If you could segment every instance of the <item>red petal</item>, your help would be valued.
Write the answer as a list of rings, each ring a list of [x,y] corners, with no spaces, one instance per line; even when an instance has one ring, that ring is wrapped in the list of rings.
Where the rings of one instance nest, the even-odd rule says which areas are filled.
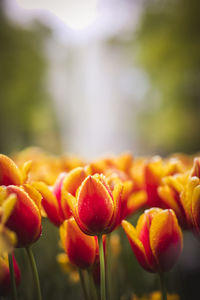
[[[41,231],[41,215],[39,210],[37,206],[34,202],[25,191],[18,187],[14,186],[7,186],[7,190],[9,194],[15,193],[17,197],[17,201],[15,206],[7,222],[6,221],[6,226],[11,230],[15,232],[17,236],[18,242],[17,247],[24,247],[36,241],[40,237]]]
[[[92,266],[95,260],[96,254],[96,249],[97,245],[95,237],[89,236],[83,233],[79,228],[74,218],[70,218],[64,222],[60,229],[60,233],[62,242],[64,246],[66,252],[71,263],[75,265],[80,268],[88,268]]]
[[[91,235],[96,235],[101,234],[107,231],[108,229],[107,227],[113,215],[114,206],[113,201],[107,189],[102,182],[93,176],[88,176],[84,181],[81,186],[77,198],[77,210],[78,216],[81,222],[89,231]]]

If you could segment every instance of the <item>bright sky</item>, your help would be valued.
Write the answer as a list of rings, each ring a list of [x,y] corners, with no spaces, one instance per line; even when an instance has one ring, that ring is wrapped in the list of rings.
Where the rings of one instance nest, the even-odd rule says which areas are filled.
[[[79,30],[83,29],[90,25],[96,20],[97,14],[97,4],[98,0],[59,0],[55,1],[43,0],[17,0],[18,4],[22,7],[26,9],[44,9],[48,10],[53,13],[72,29]]]

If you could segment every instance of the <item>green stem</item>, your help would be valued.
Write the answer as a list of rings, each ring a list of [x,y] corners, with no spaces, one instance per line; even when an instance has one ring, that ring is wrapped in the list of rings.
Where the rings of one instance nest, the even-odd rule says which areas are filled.
[[[94,281],[93,275],[91,270],[88,270],[89,283],[90,291],[90,297],[88,297],[92,300],[96,300],[98,299],[96,287]]]
[[[10,277],[11,282],[12,296],[13,299],[15,300],[19,299],[17,297],[17,292],[16,285],[15,276],[13,262],[13,258],[11,253],[9,253],[8,256],[9,263]]]
[[[86,284],[84,276],[83,270],[79,269],[79,274],[81,286],[83,291],[84,297],[85,300],[88,300],[88,295],[87,291]]]
[[[42,300],[42,298],[39,279],[37,268],[33,254],[30,246],[29,246],[25,248],[28,256],[32,271],[34,281],[36,286],[37,294],[37,298],[38,300]]]
[[[105,268],[106,278],[106,283],[107,299],[112,299],[112,288],[111,271],[112,262],[111,259],[112,259],[111,252],[111,233],[106,236],[106,264]]]
[[[101,280],[100,278],[101,292],[101,300],[106,300],[106,294],[105,277],[105,266],[104,255],[103,242],[102,235],[99,235],[98,238],[99,251],[100,259],[100,273],[101,277],[100,275]]]
[[[162,300],[167,300],[167,292],[165,282],[164,273],[160,273],[159,275],[160,281],[161,292],[162,296]]]

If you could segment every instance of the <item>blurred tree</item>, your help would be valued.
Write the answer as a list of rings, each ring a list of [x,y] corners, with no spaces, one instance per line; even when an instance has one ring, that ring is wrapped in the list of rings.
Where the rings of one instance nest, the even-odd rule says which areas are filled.
[[[145,70],[149,76],[150,88],[145,104],[140,115],[140,123],[141,135],[151,150],[165,154],[176,151],[184,151],[189,153],[200,150],[200,136],[199,132],[200,124],[200,33],[200,0],[178,0],[174,1],[168,0],[149,0],[144,2],[144,9],[136,36],[134,40],[132,51],[137,64]]]
[[[21,149],[26,146],[32,144],[45,147],[49,150],[55,151],[59,149],[59,141],[55,116],[53,112],[51,101],[45,87],[45,77],[48,65],[48,61],[45,56],[44,51],[44,44],[46,40],[50,35],[50,30],[42,24],[36,21],[26,29],[14,23],[7,19],[4,13],[4,1],[0,0],[0,106],[0,152],[6,153],[12,151]]]

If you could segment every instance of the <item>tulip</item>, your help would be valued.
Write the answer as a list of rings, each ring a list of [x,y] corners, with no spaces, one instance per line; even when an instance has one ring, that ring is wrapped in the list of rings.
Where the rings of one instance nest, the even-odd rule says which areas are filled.
[[[79,269],[79,274],[84,294],[87,300],[87,290],[85,282],[85,275],[83,272],[84,269],[87,269],[90,280],[93,295],[93,299],[96,299],[96,289],[94,285],[94,281],[92,277],[92,271],[99,261],[99,252],[97,240],[97,237],[87,235],[81,231],[76,222],[74,218],[71,217],[70,219],[64,221],[64,222],[60,227],[60,236],[62,244],[67,255],[68,260],[71,264]]]
[[[66,155],[56,156],[46,152],[41,149],[37,147],[30,147],[21,151],[14,155],[14,160],[17,165],[23,165],[25,161],[32,160],[32,165],[31,169],[29,173],[29,182],[41,181],[51,186],[55,184],[55,182],[58,177],[60,173],[67,172],[79,166],[83,166],[84,162],[78,157],[73,155]]]
[[[4,188],[0,187],[0,237],[0,255],[2,255],[7,252],[8,253],[9,253],[13,252],[14,246],[15,246],[17,242],[17,238],[15,233],[7,228],[5,224],[13,211],[14,208],[16,204],[17,199],[15,195],[16,194],[6,195],[6,190],[5,192]]]
[[[166,272],[170,270],[176,262],[181,252],[182,248],[182,233],[177,221],[175,213],[170,209],[163,210],[158,208],[153,208],[148,210],[147,210],[141,215],[135,229],[128,221],[122,221],[122,225],[128,238],[133,251],[138,261],[143,268],[148,271],[161,273],[162,272]]]
[[[120,212],[120,200],[122,189],[122,185],[119,183],[114,186],[113,193],[106,182],[105,176],[97,174],[94,175],[86,177],[77,190],[76,196],[69,192],[66,193],[66,199],[71,209],[73,215],[77,223],[82,231],[87,234],[92,235],[100,235],[111,232],[115,227],[118,221],[119,216]]]
[[[61,173],[58,177],[54,185],[49,187],[48,185],[43,182],[32,182],[33,186],[39,191],[42,196],[42,206],[46,214],[49,219],[55,226],[59,227],[64,221],[72,216],[71,210],[69,206],[67,201],[65,201],[65,196],[66,190],[73,195],[75,195],[77,189],[81,183],[86,177],[86,173],[84,169],[80,167],[75,169],[68,173]]]
[[[64,221],[60,228],[60,235],[62,244],[64,248],[71,263],[79,268],[84,269],[91,268],[94,264],[96,258],[97,248],[97,241],[96,237],[90,236],[87,235],[82,232],[78,226],[74,218],[70,218],[70,219]]]
[[[183,186],[183,190],[181,194],[180,195],[181,203],[182,201],[185,210],[188,222],[188,228],[193,230],[195,234],[199,237],[200,237],[200,158],[196,158],[194,161],[193,166],[190,173],[188,177],[186,177],[186,181],[184,185]]]
[[[29,161],[25,162],[22,167],[21,169],[15,164],[13,160],[11,160],[8,156],[1,154],[0,155],[0,185],[8,186],[9,185],[19,185],[23,184],[26,180],[28,175],[29,170],[31,166],[31,162]]]
[[[43,182],[34,182],[32,183],[35,188],[39,191],[42,196],[41,204],[44,211],[49,219],[54,225],[58,227],[62,224],[65,219],[62,209],[61,205],[62,193],[62,188],[64,179],[66,175],[66,173],[61,173],[57,179],[54,186],[50,187],[46,184]]]
[[[12,211],[7,218],[6,222],[4,221],[5,226],[12,231],[17,235],[17,247],[24,247],[31,244],[36,241],[39,237],[41,233],[41,218],[40,207],[41,195],[31,185],[26,183],[31,165],[30,161],[24,163],[21,169],[8,157],[0,153],[0,186],[0,193],[1,203],[6,203],[6,199],[10,197],[8,196],[14,195],[16,199],[14,207],[12,205]]]
[[[100,257],[101,281],[101,299],[104,300],[105,298],[105,268],[102,235],[111,232],[118,225],[120,216],[120,210],[122,187],[121,183],[115,184],[113,191],[112,191],[107,183],[104,175],[102,174],[88,175],[81,183],[80,176],[75,176],[76,170],[73,170],[72,180],[66,189],[66,200],[78,225],[83,232],[89,235],[93,235],[98,236],[98,241]]]
[[[17,238],[17,242],[16,247],[25,247],[33,243],[40,237],[41,233],[41,215],[39,207],[38,207],[41,195],[31,186],[27,184],[22,187],[12,185],[5,187],[1,187],[1,193],[5,193],[5,197],[9,197],[9,195],[15,195],[16,199],[16,203],[5,223],[5,226],[16,234]]]
[[[158,188],[158,192],[161,198],[163,203],[166,208],[172,208],[176,214],[180,224],[184,229],[188,229],[192,230],[200,237],[200,159],[195,159],[191,171],[186,173],[167,177],[163,179],[163,184]]]
[[[0,256],[0,296],[5,296],[9,294],[11,289],[11,278],[9,269],[8,258],[4,256]],[[21,276],[19,268],[16,261],[14,257],[14,255],[12,255],[15,279],[16,285],[18,286],[20,282]]]
[[[164,161],[159,157],[153,157],[153,158],[146,162],[144,170],[145,192],[146,190],[147,196],[147,202],[148,206],[153,207],[161,207],[162,209],[162,202],[158,193],[158,188],[162,181],[162,179],[166,176],[173,175],[182,172],[183,168],[183,167],[180,161],[176,159],[170,159],[166,161]]]

